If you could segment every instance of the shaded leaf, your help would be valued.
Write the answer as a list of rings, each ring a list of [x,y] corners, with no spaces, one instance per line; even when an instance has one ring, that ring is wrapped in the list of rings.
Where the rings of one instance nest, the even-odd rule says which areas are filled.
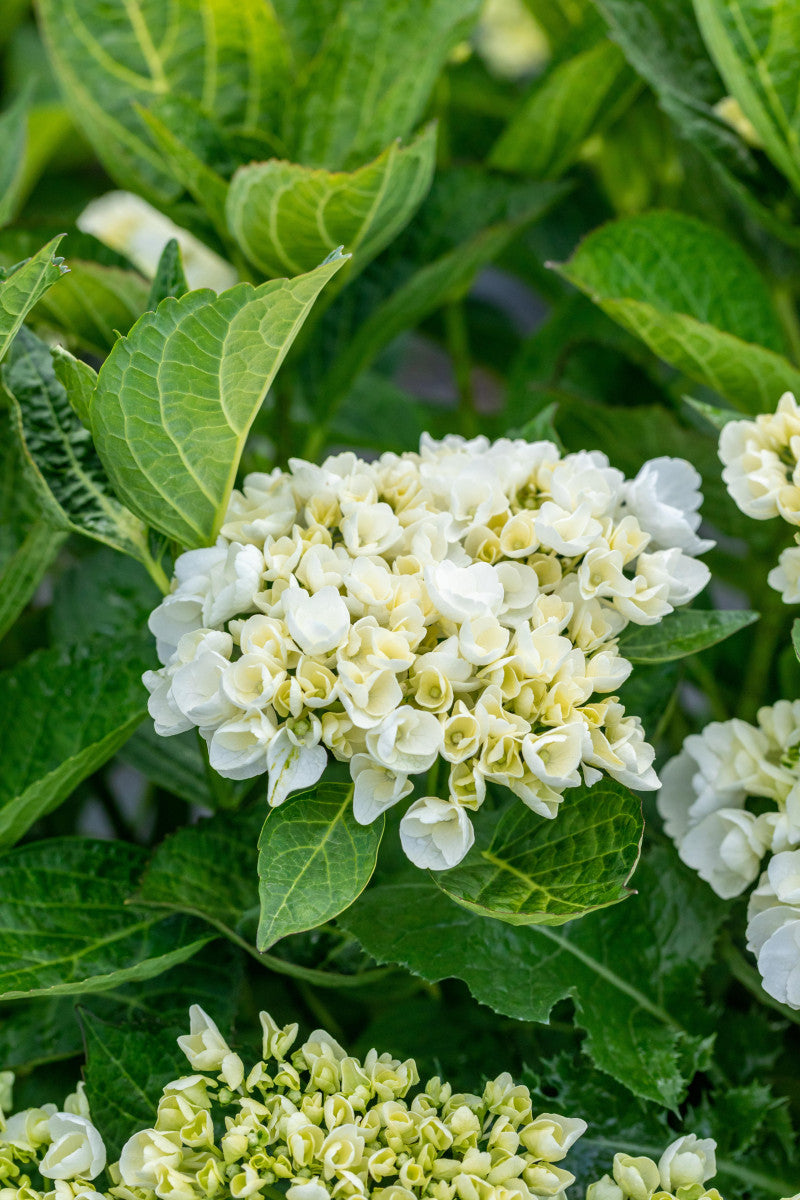
[[[371,0],[350,0],[340,5],[327,30],[317,59],[299,98],[292,158],[299,162],[335,169],[351,168],[380,152],[394,138],[407,136],[418,122],[441,69],[454,46],[470,33],[479,9],[479,0],[386,0],[378,6]]]
[[[525,1021],[546,1022],[555,1003],[568,996],[575,1002],[576,1024],[586,1031],[585,1048],[598,1066],[638,1095],[674,1107],[682,1099],[704,1042],[706,1015],[696,1002],[699,971],[710,963],[715,933],[727,910],[694,873],[683,868],[661,850],[653,850],[639,868],[635,881],[640,892],[625,903],[590,915],[562,929],[511,926],[488,921],[448,900],[433,883],[422,879],[372,887],[338,920],[379,963],[397,963],[432,983],[453,976],[464,980],[475,999],[500,1013]]]
[[[694,8],[705,43],[729,90],[755,128],[769,156],[800,194],[800,100],[797,87],[797,61],[800,54],[800,10],[794,0],[770,0],[769,4],[754,0],[736,0],[735,4],[718,0],[694,0]]]
[[[590,788],[583,786],[567,790],[555,820],[547,820],[516,803],[501,816],[487,850],[473,848],[463,864],[433,877],[443,892],[471,911],[517,925],[560,925],[594,910],[621,902],[630,895],[627,883],[638,861],[644,826],[640,799],[612,780],[604,778]]]
[[[172,238],[167,242],[162,251],[146,304],[147,309],[155,310],[160,302],[168,296],[180,297],[189,290],[184,271],[180,248],[176,239]]]
[[[663,663],[686,657],[721,642],[759,619],[759,613],[746,610],[709,611],[686,609],[671,613],[655,625],[647,626],[628,625],[619,638],[619,649],[621,654],[633,663]]]
[[[360,269],[380,252],[410,220],[430,186],[436,149],[435,126],[430,126],[404,149],[395,141],[373,162],[351,172],[332,172],[274,159],[241,167],[232,178],[226,208],[229,229],[250,261],[268,276],[306,272],[341,244],[353,255],[353,269]]]
[[[214,541],[226,508],[246,436],[279,367],[323,286],[347,260],[340,256],[295,279],[271,281],[256,289],[246,282],[218,295],[206,289],[162,301],[155,313],[144,313],[127,337],[119,340],[101,369],[91,412],[96,447],[118,494],[148,523],[186,547],[206,545]]]
[[[641,85],[618,46],[604,38],[594,45],[555,65],[534,83],[491,153],[490,165],[501,169],[517,171],[535,178],[557,178],[574,162],[586,140],[612,123],[628,105]]]
[[[65,532],[56,528],[47,518],[41,518],[32,525],[22,543],[0,569],[0,639],[9,630],[35,593],[44,575],[51,565],[65,537]]]
[[[384,825],[383,817],[364,827],[355,820],[352,807],[352,785],[322,783],[312,791],[300,794],[270,811],[260,836],[258,864],[260,909],[257,943],[259,950],[266,950],[282,937],[318,926],[335,917],[351,904],[366,886],[374,870]]]
[[[206,928],[183,916],[163,916],[127,904],[147,856],[144,850],[128,844],[77,838],[36,841],[0,857],[0,928],[3,950],[0,966],[0,999],[104,991],[124,983],[152,978],[196,953],[211,937]]]
[[[28,109],[29,97],[24,91],[11,106],[0,115],[0,144],[4,150],[0,159],[0,226],[5,225],[15,218],[25,179],[25,151],[27,139]]]
[[[127,642],[92,641],[85,637],[81,644],[39,651],[0,675],[0,756],[4,765],[0,780],[0,847],[12,844],[38,819],[52,811],[68,797],[77,784],[109,759],[143,719],[146,709],[146,695],[140,677],[148,662],[149,639]]]
[[[559,272],[593,299],[603,310],[640,338],[659,356],[689,376],[724,395],[736,406],[748,412],[771,410],[782,391],[800,389],[800,372],[782,356],[783,337],[763,279],[741,249],[723,233],[692,218],[675,213],[656,212],[614,221],[586,237],[568,263],[559,266]]]

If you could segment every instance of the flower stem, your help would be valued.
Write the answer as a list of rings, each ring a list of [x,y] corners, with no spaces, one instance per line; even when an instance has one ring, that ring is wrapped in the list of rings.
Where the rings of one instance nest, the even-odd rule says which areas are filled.
[[[468,332],[463,301],[459,300],[445,305],[443,312],[445,323],[447,349],[452,363],[459,400],[458,409],[462,433],[467,437],[474,437],[478,430],[478,425],[472,374],[472,363],[469,346]]]

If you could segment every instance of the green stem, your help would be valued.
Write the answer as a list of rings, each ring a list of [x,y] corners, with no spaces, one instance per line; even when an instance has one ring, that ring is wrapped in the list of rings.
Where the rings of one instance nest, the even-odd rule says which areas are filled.
[[[788,283],[783,282],[775,286],[773,293],[773,300],[786,336],[792,358],[796,363],[800,363],[800,324],[793,290]]]
[[[776,593],[768,592],[765,598],[761,619],[755,627],[755,632],[741,687],[741,705],[739,714],[743,720],[752,721],[763,703],[773,661],[786,616],[786,610]]]
[[[761,1003],[777,1012],[785,1019],[800,1025],[800,1013],[785,1006],[764,991],[758,971],[747,961],[727,935],[720,943],[720,955],[734,977],[743,986]]]
[[[142,562],[151,577],[163,595],[167,595],[170,591],[170,582],[160,563],[153,559],[146,549],[143,553]]]
[[[262,965],[280,974],[321,987],[334,988],[354,988],[383,980],[395,971],[395,967],[381,967],[350,976],[342,975],[301,966],[268,953],[262,953],[230,928],[212,921],[211,923],[226,937]]]
[[[463,301],[453,301],[445,306],[443,312],[445,324],[447,349],[452,363],[459,400],[458,409],[462,433],[467,437],[474,437],[478,430],[478,424],[472,375],[473,369],[470,351],[467,325]]]

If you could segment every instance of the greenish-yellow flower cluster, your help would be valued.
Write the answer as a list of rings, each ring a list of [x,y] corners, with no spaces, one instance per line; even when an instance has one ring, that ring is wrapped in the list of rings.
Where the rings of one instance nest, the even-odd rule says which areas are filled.
[[[177,1039],[194,1072],[165,1085],[152,1127],[131,1133],[118,1162],[106,1169],[106,1147],[91,1117],[82,1084],[58,1111],[54,1103],[4,1116],[11,1106],[12,1075],[0,1072],[0,1200],[343,1200],[564,1200],[575,1178],[565,1164],[569,1150],[587,1128],[583,1119],[534,1111],[530,1090],[504,1073],[486,1083],[481,1094],[461,1093],[436,1076],[420,1087],[417,1065],[371,1050],[362,1061],[351,1056],[327,1033],[318,1029],[295,1051],[298,1025],[278,1026],[266,1012],[260,1015],[263,1037],[262,1059],[248,1070],[203,1009],[192,1007],[190,1033]],[[715,1170],[715,1143],[689,1134],[672,1143],[658,1160],[618,1153],[610,1173],[588,1186],[585,1200],[723,1200],[716,1189],[705,1187]]]

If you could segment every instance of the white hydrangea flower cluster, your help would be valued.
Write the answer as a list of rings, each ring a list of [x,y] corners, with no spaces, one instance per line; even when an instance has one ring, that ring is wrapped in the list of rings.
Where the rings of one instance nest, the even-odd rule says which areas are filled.
[[[800,1008],[800,701],[782,700],[757,712],[757,726],[738,719],[708,724],[701,734],[688,736],[680,753],[664,766],[658,804],[668,834],[675,842],[682,860],[691,867],[724,899],[737,896],[758,879],[748,906],[747,946],[756,956],[765,992],[793,1008]],[[746,805],[752,800],[760,801],[755,812]],[[765,872],[761,874],[763,856],[769,855]]]
[[[298,1033],[297,1024],[279,1028],[266,1012],[261,1014],[264,1059],[246,1071],[241,1058],[230,1050],[215,1024],[200,1007],[191,1008],[191,1034],[178,1040],[195,1073],[165,1086],[153,1128],[137,1132],[123,1147],[111,1195],[121,1200],[204,1200],[208,1197],[260,1198],[276,1184],[288,1200],[423,1200],[535,1200],[540,1197],[560,1197],[575,1177],[559,1164],[586,1127],[585,1122],[547,1113],[534,1116],[530,1093],[505,1074],[487,1083],[480,1096],[454,1092],[452,1086],[434,1077],[409,1100],[408,1095],[419,1080],[416,1064],[371,1050],[362,1062],[348,1055],[336,1040],[322,1030],[314,1031],[297,1051],[289,1053]]]
[[[741,511],[757,520],[781,517],[792,526],[800,526],[800,410],[793,395],[788,392],[782,395],[775,414],[761,414],[753,420],[736,420],[725,424],[719,439],[719,457],[725,465],[722,476],[730,494]],[[780,593],[786,604],[800,604],[800,544],[781,551],[778,564],[768,575],[769,585]],[[794,540],[800,541],[800,533]]]
[[[94,1190],[91,1183],[106,1167],[106,1150],[101,1135],[92,1123],[83,1083],[79,1084],[76,1092],[66,1098],[61,1111],[51,1102],[39,1108],[30,1108],[6,1117],[4,1113],[11,1109],[13,1073],[3,1071],[0,1075],[0,1200],[104,1200],[103,1195]],[[34,1184],[45,1180],[45,1189],[39,1190]]]
[[[197,726],[207,743],[211,766],[225,777],[242,779],[269,772],[269,804],[279,805],[290,791],[316,783],[330,754],[350,764],[355,818],[367,824],[413,791],[412,780],[442,758],[449,769],[447,799],[428,794],[411,804],[400,825],[407,856],[420,867],[447,869],[461,860],[474,839],[469,814],[483,804],[488,780],[507,787],[537,814],[554,817],[565,789],[609,775],[633,789],[659,787],[639,719],[626,714],[615,693],[632,669],[617,649],[617,637],[629,622],[651,625],[698,594],[710,577],[696,557],[712,544],[699,538],[699,476],[686,461],[667,458],[650,461],[630,482],[599,452],[562,455],[551,442],[423,437],[419,453],[385,454],[372,463],[345,452],[316,465],[293,459],[289,470],[249,476],[233,496],[216,546],[183,554],[176,562],[173,590],[149,618],[163,667],[145,675],[156,731],[166,737]]]
[[[716,1172],[716,1143],[711,1139],[698,1139],[693,1133],[679,1138],[667,1148],[657,1163],[649,1157],[619,1153],[614,1156],[611,1176],[605,1175],[586,1189],[586,1200],[723,1200],[716,1188],[707,1189],[705,1185]]]

